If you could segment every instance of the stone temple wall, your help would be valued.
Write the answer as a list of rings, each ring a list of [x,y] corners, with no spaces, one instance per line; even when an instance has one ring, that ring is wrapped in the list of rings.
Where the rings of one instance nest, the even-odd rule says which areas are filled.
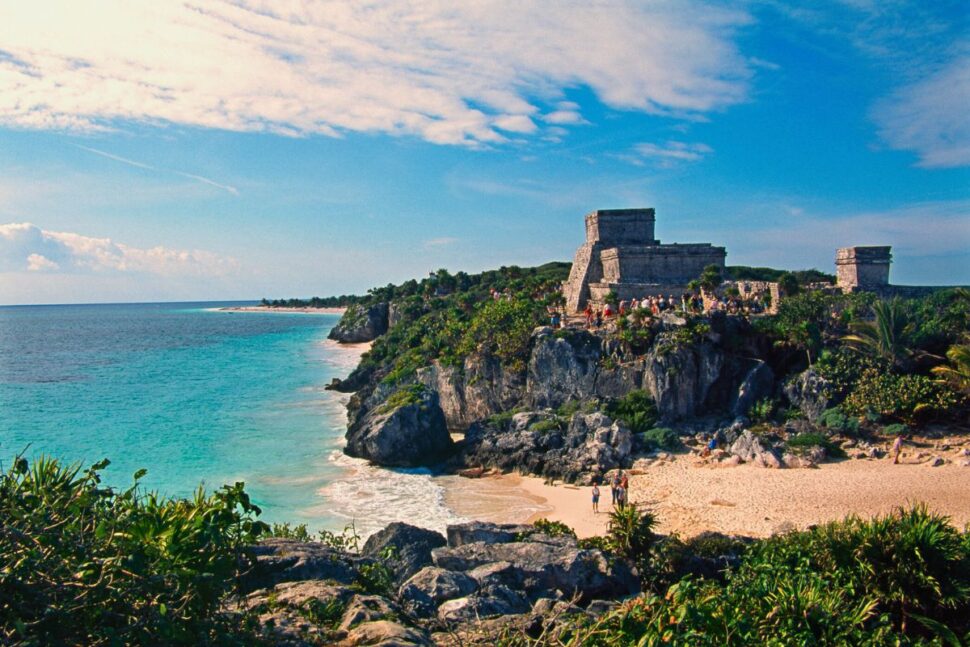
[[[680,294],[688,282],[698,277],[706,266],[713,264],[723,268],[726,254],[725,249],[707,244],[662,244],[654,238],[655,214],[654,209],[616,209],[595,211],[585,216],[586,242],[577,249],[569,277],[562,287],[567,311],[576,312],[584,308],[589,299],[599,303],[611,291],[617,292],[621,299],[654,295]]]

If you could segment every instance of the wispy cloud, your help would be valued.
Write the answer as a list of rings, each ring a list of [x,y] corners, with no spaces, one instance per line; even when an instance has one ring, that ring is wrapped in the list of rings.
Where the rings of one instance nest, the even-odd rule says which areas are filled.
[[[702,143],[688,143],[672,140],[660,144],[647,142],[636,144],[630,152],[614,154],[613,157],[642,167],[648,160],[659,166],[668,167],[689,162],[697,162],[714,151],[711,147]]]
[[[386,0],[333,3],[132,3],[108,0],[98,9],[65,0],[34,9],[24,6],[6,14],[0,30],[0,124],[19,128],[74,130],[113,128],[126,122],[167,123],[228,130],[337,136],[345,132],[378,132],[416,136],[435,143],[480,146],[508,141],[505,133],[534,134],[537,117],[558,124],[581,124],[578,109],[557,106],[566,88],[587,86],[608,106],[657,114],[692,116],[718,110],[745,99],[752,68],[733,43],[734,33],[751,20],[745,12],[702,1],[645,3],[628,0],[606,3],[559,3],[552,11],[547,4],[504,0],[470,3],[435,2],[409,3]]]
[[[239,191],[235,187],[217,182],[206,177],[182,171],[162,169],[151,165],[133,160],[97,149],[81,145],[74,144],[75,147],[100,156],[131,166],[148,170],[162,172],[167,172],[194,180],[226,191],[234,195],[239,195]]]
[[[441,247],[453,245],[457,243],[460,239],[456,237],[449,237],[437,237],[424,241],[424,246],[428,248]]]
[[[970,53],[956,58],[923,80],[902,87],[886,99],[878,103],[872,112],[879,127],[879,134],[892,148],[913,151],[919,156],[918,165],[924,167],[953,167],[970,165]]]
[[[30,223],[10,223],[0,225],[0,272],[117,273],[139,273],[163,276],[224,276],[237,270],[239,265],[236,260],[203,250],[180,250],[157,246],[146,249],[134,247],[105,238],[95,238],[75,233],[47,231]]]

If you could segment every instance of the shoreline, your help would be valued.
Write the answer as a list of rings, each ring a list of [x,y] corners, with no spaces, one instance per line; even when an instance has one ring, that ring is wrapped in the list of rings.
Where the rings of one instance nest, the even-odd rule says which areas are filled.
[[[933,512],[945,514],[958,529],[970,523],[970,469],[953,463],[937,467],[914,463],[894,465],[887,459],[850,459],[821,465],[816,469],[770,469],[749,465],[726,468],[709,467],[681,454],[670,461],[660,461],[640,473],[631,474],[631,501],[657,515],[656,531],[688,538],[707,531],[763,538],[779,532],[804,529],[855,514],[864,518],[888,513],[901,506],[923,503]],[[515,523],[530,523],[540,518],[563,522],[574,530],[580,538],[605,534],[611,508],[609,486],[601,486],[600,514],[591,512],[591,488],[558,483],[552,486],[539,477],[505,474],[466,480],[471,483],[488,482],[488,487],[512,499],[524,498],[543,508],[524,519],[501,514],[501,510],[492,510],[488,520]],[[454,511],[464,517],[473,505],[458,503]]]
[[[221,312],[245,312],[268,313],[293,313],[317,315],[327,314],[330,315],[337,314],[342,315],[347,308],[341,307],[315,308],[268,307],[266,306],[226,306],[228,307],[214,308],[213,310]]]

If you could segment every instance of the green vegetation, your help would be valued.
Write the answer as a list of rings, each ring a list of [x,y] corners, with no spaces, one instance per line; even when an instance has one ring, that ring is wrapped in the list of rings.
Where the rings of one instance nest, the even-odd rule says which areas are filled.
[[[819,447],[825,450],[827,456],[832,457],[845,457],[845,452],[825,435],[812,432],[803,432],[790,437],[785,443],[787,449],[797,454],[816,447]]]
[[[99,473],[109,462],[103,460],[85,471],[42,457],[31,465],[19,456],[0,478],[0,642],[34,644],[232,644],[249,641],[254,637],[249,623],[222,613],[222,602],[234,589],[237,577],[251,567],[253,560],[247,548],[269,527],[255,519],[261,510],[251,503],[240,482],[207,496],[201,489],[190,499],[167,499],[141,491],[137,484],[145,470],[136,473],[132,487],[121,492],[101,486]]]
[[[535,327],[548,323],[547,307],[560,304],[563,296],[557,290],[568,275],[569,263],[550,263],[534,268],[505,267],[475,275],[460,273],[453,275],[441,270],[419,283],[415,281],[370,291],[369,303],[393,299],[400,319],[390,330],[375,341],[370,351],[363,356],[355,375],[377,375],[386,382],[393,384],[406,382],[412,378],[416,370],[436,360],[447,366],[459,367],[468,355],[477,352],[491,353],[512,370],[524,370],[531,334]]]
[[[779,282],[782,276],[786,274],[792,275],[799,285],[806,285],[810,283],[835,283],[835,276],[815,269],[790,271],[764,267],[734,266],[727,266],[725,270],[726,274],[731,280],[740,281],[754,281]]]
[[[682,446],[681,440],[679,435],[675,430],[664,427],[657,427],[648,430],[638,435],[640,441],[646,451],[654,451],[660,449],[671,451],[678,449]]]
[[[381,415],[386,414],[406,406],[422,403],[427,390],[424,385],[419,383],[413,383],[401,387],[389,396],[378,410]]]
[[[635,390],[630,392],[622,398],[607,403],[604,412],[612,418],[624,422],[633,433],[638,434],[646,432],[654,426],[658,416],[656,406],[650,394],[643,390]]]
[[[841,407],[834,407],[824,411],[819,417],[819,424],[835,433],[840,433],[846,435],[856,435],[859,431],[860,424],[857,417],[846,416]]]
[[[572,645],[577,646],[686,645],[960,645],[970,638],[970,533],[957,531],[946,518],[916,507],[866,521],[852,517],[805,531],[778,535],[746,547],[728,538],[715,538],[708,547],[696,546],[697,555],[731,554],[741,559],[737,567],[722,572],[720,579],[688,576],[657,592],[647,592],[598,619],[575,619],[556,635],[531,639],[523,635],[508,639],[510,645]],[[658,550],[668,550],[669,563],[682,564],[682,544],[665,545],[647,541],[639,548],[658,557]],[[643,563],[643,552],[636,555]]]
[[[558,537],[563,536],[576,538],[576,535],[572,528],[561,522],[544,519],[537,520],[532,524],[536,532],[542,533],[551,537]]]

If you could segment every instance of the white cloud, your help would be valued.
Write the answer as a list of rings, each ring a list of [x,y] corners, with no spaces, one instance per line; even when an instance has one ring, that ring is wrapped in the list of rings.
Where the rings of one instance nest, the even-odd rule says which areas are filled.
[[[27,271],[36,271],[57,270],[60,266],[56,263],[37,253],[31,253],[27,258]]]
[[[65,1],[8,10],[0,26],[0,125],[34,129],[87,130],[112,129],[126,122],[165,123],[230,130],[337,136],[350,130],[418,136],[434,143],[480,145],[506,141],[503,132],[534,133],[533,118],[547,102],[555,115],[578,115],[574,106],[555,106],[565,89],[586,85],[611,107],[659,114],[698,115],[744,100],[751,67],[731,41],[736,29],[750,21],[745,13],[696,2],[671,2],[549,3],[502,0],[476,3],[432,2],[272,2],[256,0],[220,3],[135,3],[116,0],[80,3]]]
[[[970,164],[970,71],[970,55],[963,55],[955,59],[924,80],[902,87],[887,99],[876,105],[873,115],[880,128],[880,136],[893,148],[914,151],[919,157],[918,165],[924,167],[956,167]]]
[[[159,246],[143,249],[115,242],[108,238],[94,238],[75,233],[46,231],[30,223],[12,223],[0,225],[0,272],[50,272],[57,271],[69,273],[139,273],[163,276],[224,276],[238,269],[237,261],[204,250],[178,250]]]
[[[655,159],[662,165],[668,165],[679,162],[689,162],[698,161],[714,151],[711,147],[702,143],[687,143],[676,141],[668,141],[664,144],[644,143],[637,144],[633,148],[634,154],[620,157],[636,163],[644,159]]]

